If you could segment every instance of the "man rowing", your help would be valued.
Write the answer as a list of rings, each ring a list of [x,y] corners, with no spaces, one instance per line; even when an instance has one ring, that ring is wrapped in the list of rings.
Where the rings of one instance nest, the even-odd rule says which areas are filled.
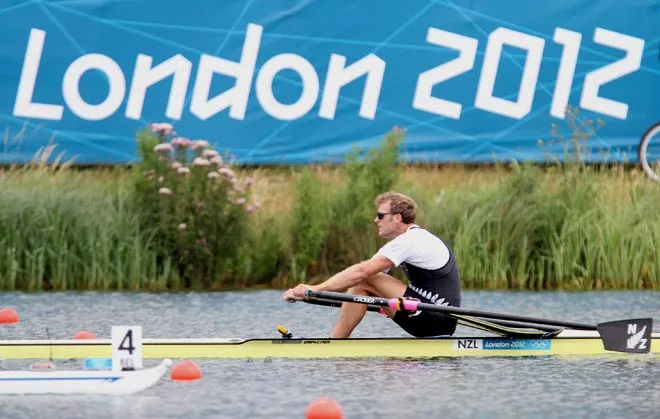
[[[353,265],[334,275],[319,285],[300,284],[284,293],[283,297],[286,301],[303,299],[307,290],[347,292],[353,294],[386,298],[408,298],[427,303],[460,307],[461,291],[458,268],[451,248],[441,239],[416,224],[416,203],[408,196],[394,192],[387,192],[376,197],[377,212],[375,220],[379,235],[391,240],[379,249],[372,258]],[[424,311],[412,313],[385,308],[386,314],[406,332],[417,337],[450,336],[455,332],[457,320],[439,313]],[[331,338],[348,338],[367,312],[367,305],[356,303],[343,303],[338,320],[331,334]],[[409,281],[408,286],[386,272],[400,265]]]

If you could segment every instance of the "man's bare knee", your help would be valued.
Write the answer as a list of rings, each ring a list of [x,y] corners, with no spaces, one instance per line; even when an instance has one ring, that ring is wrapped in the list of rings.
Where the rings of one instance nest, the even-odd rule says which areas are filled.
[[[353,286],[346,291],[350,294],[361,295],[371,295],[373,294],[373,290],[367,285],[363,283]]]
[[[368,278],[360,284],[370,293],[370,295],[387,298],[394,298],[403,296],[407,285],[390,275],[380,272]]]

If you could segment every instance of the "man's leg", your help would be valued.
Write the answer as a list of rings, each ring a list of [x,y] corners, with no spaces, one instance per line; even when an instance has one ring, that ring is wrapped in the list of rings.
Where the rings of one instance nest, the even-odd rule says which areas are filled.
[[[382,273],[378,273],[359,284],[346,291],[351,294],[370,296],[374,296],[384,298],[395,298],[403,296],[407,286],[402,282],[387,274]],[[338,320],[331,334],[331,338],[348,338],[354,329],[361,321],[367,310],[367,305],[359,303],[350,303],[344,302],[341,307]]]

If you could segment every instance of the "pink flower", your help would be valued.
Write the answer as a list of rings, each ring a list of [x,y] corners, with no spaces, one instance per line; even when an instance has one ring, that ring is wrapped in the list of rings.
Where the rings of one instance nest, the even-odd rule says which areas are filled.
[[[159,194],[164,195],[170,195],[174,192],[168,188],[167,188],[164,187],[159,189]]]
[[[236,204],[241,205],[245,204],[246,200],[244,198],[240,198],[236,200]]]
[[[246,212],[249,213],[256,211],[260,206],[259,203],[256,202],[247,206],[246,207]]]
[[[187,148],[191,145],[191,141],[189,139],[181,137],[177,137],[173,139],[172,138],[171,144],[175,147],[179,149]]]
[[[210,172],[207,175],[208,178],[219,178],[220,176],[221,175],[217,172],[214,171]]]
[[[207,148],[209,145],[208,141],[204,140],[194,140],[192,144],[192,149],[195,150]]]
[[[231,169],[224,167],[217,171],[220,173],[230,178],[236,177],[235,176],[235,174]]]
[[[190,169],[187,167],[179,167],[181,168],[177,169],[177,173],[186,175],[190,173]]]
[[[195,166],[205,167],[210,165],[212,163],[208,160],[200,157],[198,157],[194,159],[192,164]]]
[[[153,149],[154,152],[171,152],[173,149],[172,145],[168,143],[160,143],[162,144],[157,144]]]
[[[202,156],[206,158],[210,158],[218,155],[218,153],[216,150],[210,149],[206,149],[202,152]]]
[[[167,123],[151,123],[150,127],[152,131],[153,132],[157,134],[168,135],[172,133],[173,131],[173,127],[171,124]]]

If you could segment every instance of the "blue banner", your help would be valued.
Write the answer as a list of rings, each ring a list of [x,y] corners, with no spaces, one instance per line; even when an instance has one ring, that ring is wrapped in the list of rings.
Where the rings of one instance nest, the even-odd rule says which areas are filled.
[[[562,0],[541,2],[524,0],[342,0],[200,0],[188,2],[169,0],[0,0],[0,37],[5,41],[0,53],[0,121],[4,124],[0,163],[28,161],[50,144],[56,145],[51,156],[80,163],[125,163],[138,159],[134,133],[154,122],[172,124],[179,136],[207,140],[220,151],[231,153],[240,164],[286,164],[340,161],[355,145],[365,149],[377,145],[387,131],[398,125],[408,131],[401,149],[406,160],[421,162],[484,162],[516,160],[545,160],[550,155],[563,157],[563,143],[552,140],[551,126],[556,125],[560,136],[571,137],[567,106],[580,108],[577,124],[586,127],[591,119],[605,124],[585,145],[592,151],[590,159],[600,161],[634,161],[641,134],[660,118],[660,0]]]

